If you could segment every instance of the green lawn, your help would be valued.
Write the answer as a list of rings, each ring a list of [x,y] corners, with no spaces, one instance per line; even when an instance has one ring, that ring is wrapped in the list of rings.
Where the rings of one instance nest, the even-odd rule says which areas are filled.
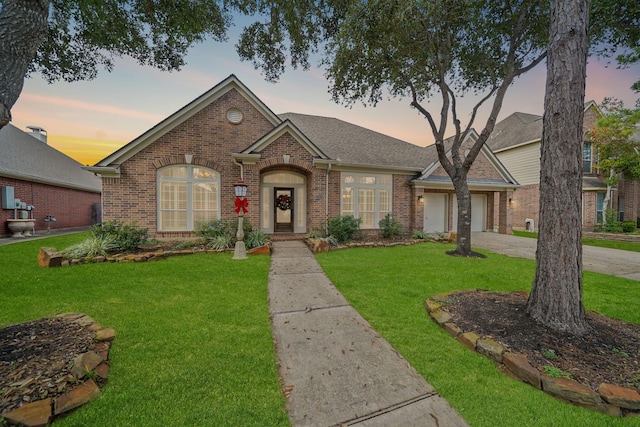
[[[317,259],[331,280],[352,304],[438,391],[473,426],[638,426],[638,418],[618,419],[560,402],[542,392],[502,374],[491,361],[465,348],[439,327],[429,318],[422,302],[432,295],[448,291],[478,288],[503,291],[529,290],[535,274],[535,261],[507,257],[478,250],[488,255],[487,259],[468,259],[446,256],[445,251],[454,247],[433,242],[408,247],[370,248],[351,249],[318,254]],[[640,300],[640,283],[593,273],[584,272],[584,299],[586,308],[640,324],[640,313],[636,305],[628,302]]]
[[[104,326],[116,328],[117,335],[112,348],[109,381],[101,397],[56,423],[61,426],[135,426],[158,425],[185,426],[287,426],[288,422],[279,385],[268,314],[267,297],[268,257],[251,257],[245,261],[233,261],[230,254],[185,256],[147,263],[85,265],[53,269],[38,268],[36,257],[39,246],[65,247],[84,239],[85,234],[31,241],[0,247],[2,270],[0,277],[0,325],[31,320],[61,312],[78,311],[91,315]],[[453,245],[426,243],[407,247],[365,248],[336,251],[316,256],[328,275],[357,310],[433,385],[472,426],[638,426],[638,419],[617,419],[560,402],[538,390],[502,375],[490,361],[467,349],[430,321],[422,302],[434,294],[458,289],[529,290],[536,269],[533,261],[491,254],[485,259],[463,259],[444,255]],[[640,324],[636,301],[640,298],[640,283],[585,271],[584,296],[586,308]]]
[[[583,245],[600,247],[624,250],[629,251],[640,252],[640,242],[630,242],[622,241],[606,240],[591,238],[583,238],[582,241]],[[537,238],[537,233],[520,231],[513,231],[514,235],[522,237]]]
[[[87,233],[18,243],[0,247],[2,266],[0,277],[0,325],[22,322],[65,312],[84,312],[106,327],[114,327],[117,335],[112,347],[109,381],[99,398],[55,424],[64,426],[289,426],[280,388],[270,327],[267,299],[268,256],[256,256],[244,261],[234,261],[231,254],[191,255],[147,263],[101,264],[45,269],[36,265],[39,246],[66,247],[83,239]]]

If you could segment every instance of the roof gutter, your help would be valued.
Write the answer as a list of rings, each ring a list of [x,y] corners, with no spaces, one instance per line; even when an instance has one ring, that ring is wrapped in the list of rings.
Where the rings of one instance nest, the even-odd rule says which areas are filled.
[[[97,176],[101,178],[120,178],[121,174],[120,169],[120,164],[115,166],[83,166],[82,169],[86,170],[93,173]]]

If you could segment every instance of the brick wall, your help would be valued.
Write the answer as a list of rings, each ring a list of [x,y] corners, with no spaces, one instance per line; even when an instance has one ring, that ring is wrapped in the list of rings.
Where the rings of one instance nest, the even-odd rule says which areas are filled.
[[[231,154],[245,149],[274,127],[260,112],[235,90],[231,90],[218,99],[136,154],[121,166],[121,178],[103,178],[103,219],[136,220],[139,226],[148,228],[151,236],[164,237],[192,237],[192,232],[157,232],[157,206],[156,202],[157,192],[156,178],[159,165],[174,164],[185,164],[184,154],[193,155],[192,164],[208,165],[220,173],[220,209],[222,218],[229,219],[235,218],[234,205],[235,196],[233,186],[240,177],[240,168],[234,164]],[[248,186],[249,212],[247,218],[255,225],[259,224],[259,189],[258,170],[246,166],[244,179]],[[233,124],[226,119],[226,112],[232,108],[237,108],[244,113],[243,121],[239,124]]]
[[[37,233],[49,227],[53,229],[61,229],[90,226],[92,222],[92,206],[100,203],[100,194],[86,191],[77,190],[9,178],[0,177],[0,187],[9,186],[14,187],[14,197],[30,205],[36,206],[33,213],[36,222],[35,227]],[[14,218],[14,210],[0,209],[0,220],[1,224],[0,235],[5,236],[12,235],[5,220]],[[43,220],[48,215],[52,215],[56,218],[55,222],[48,223]]]

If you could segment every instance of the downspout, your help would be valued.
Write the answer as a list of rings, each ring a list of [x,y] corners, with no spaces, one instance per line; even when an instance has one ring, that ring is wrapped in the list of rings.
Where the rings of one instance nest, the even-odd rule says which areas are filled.
[[[240,178],[243,182],[244,181],[243,176],[243,164],[238,162],[234,157],[232,162],[240,167]]]
[[[329,193],[329,177],[331,169],[332,163],[330,162],[329,161],[326,176],[325,187],[325,225],[324,223],[325,229],[325,234],[329,235],[328,234],[328,222],[329,216],[328,218],[329,199],[328,201]]]

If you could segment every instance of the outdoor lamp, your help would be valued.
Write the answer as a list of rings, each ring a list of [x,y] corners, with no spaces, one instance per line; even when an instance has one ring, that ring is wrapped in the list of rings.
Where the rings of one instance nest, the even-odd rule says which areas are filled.
[[[243,240],[244,236],[243,225],[243,215],[249,211],[247,210],[248,204],[248,200],[246,199],[247,187],[243,180],[241,178],[234,186],[234,191],[236,196],[235,203],[235,211],[238,215],[238,225],[233,259],[246,259],[246,248]]]
[[[242,197],[242,198],[246,197],[247,187],[247,186],[241,178],[240,180],[236,181],[238,182],[234,185],[234,189],[236,197]]]
[[[424,203],[424,197],[423,195],[419,195],[418,198],[418,203]]]

